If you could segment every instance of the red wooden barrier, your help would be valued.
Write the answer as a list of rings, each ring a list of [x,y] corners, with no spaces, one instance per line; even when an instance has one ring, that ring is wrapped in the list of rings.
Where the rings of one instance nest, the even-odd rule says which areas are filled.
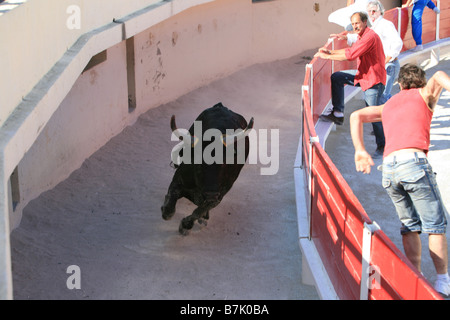
[[[372,238],[372,254],[371,259],[372,265],[376,265],[381,272],[381,279],[379,287],[370,291],[369,297],[372,299],[383,300],[401,299],[416,300],[438,300],[443,298],[436,292],[426,279],[422,276],[402,253],[382,231],[376,231]]]
[[[313,66],[313,94],[312,98],[313,104],[313,120],[315,124],[317,122],[319,117],[322,113],[328,102],[331,98],[331,82],[330,78],[332,63],[328,60],[319,59],[314,62]]]
[[[371,223],[369,218],[340,173],[320,145],[316,142],[313,149],[312,192],[312,238],[323,261],[328,261],[325,265],[327,272],[334,283],[338,284],[335,288],[339,297],[343,299],[359,299],[362,268],[362,235],[364,222]]]
[[[441,9],[440,17],[440,21],[439,38],[442,39],[450,37],[450,1],[441,1],[440,4],[440,11]]]

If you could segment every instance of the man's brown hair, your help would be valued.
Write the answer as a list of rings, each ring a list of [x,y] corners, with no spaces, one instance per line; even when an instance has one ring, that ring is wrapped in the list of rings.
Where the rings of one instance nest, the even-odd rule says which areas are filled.
[[[359,15],[360,18],[363,23],[366,23],[368,20],[368,15],[366,13],[362,12],[356,12],[350,17],[353,17],[355,15]]]
[[[401,85],[403,89],[422,88],[426,86],[427,82],[424,70],[417,65],[408,63],[401,67],[399,72],[398,81]]]

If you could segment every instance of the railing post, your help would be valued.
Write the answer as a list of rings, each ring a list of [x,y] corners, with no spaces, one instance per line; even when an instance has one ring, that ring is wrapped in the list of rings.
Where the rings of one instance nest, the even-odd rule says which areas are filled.
[[[309,72],[310,74],[309,80],[310,79],[308,88],[310,105],[311,110],[311,114],[313,117],[313,112],[314,108],[313,103],[313,64],[307,64],[305,68],[306,68],[306,72]]]
[[[336,61],[332,60],[331,69],[331,73],[332,75],[335,71],[335,62]],[[332,42],[332,50],[336,49],[335,48],[335,39],[332,39],[331,44]],[[329,42],[331,41],[329,40],[328,40]]]
[[[374,276],[376,281],[377,279],[376,285],[379,285],[379,271],[376,266],[371,266],[371,254],[372,236],[375,231],[380,230],[380,228],[376,222],[374,222],[371,224],[364,223],[363,237],[362,248],[362,268],[361,272],[360,295],[360,300],[368,300],[369,289],[374,289],[372,282]],[[373,271],[376,274],[372,274]]]
[[[440,13],[436,15],[436,40],[437,42],[440,38]],[[440,0],[437,0],[437,7],[440,11]]]
[[[309,200],[309,207],[308,211],[309,221],[309,232],[308,239],[311,240],[312,238],[312,198],[313,200],[312,193],[312,167],[313,167],[312,163],[313,159],[312,160],[313,145],[315,142],[319,142],[319,138],[316,136],[314,137],[310,137],[309,144],[309,178],[308,183],[309,197],[308,202]]]
[[[308,230],[308,240],[311,240],[312,236],[312,216],[311,212],[312,204],[312,157],[313,143],[318,142],[319,140],[318,136],[312,137],[310,135],[309,140],[308,150],[309,154],[309,160],[308,158],[309,167],[307,168],[308,172],[308,184],[307,188],[308,192],[308,199],[306,199],[308,204],[307,211],[309,227]],[[313,113],[312,101],[312,82],[310,79],[310,85],[302,85],[302,101],[304,101],[304,97],[307,93],[309,95],[309,99],[311,110],[311,117]],[[311,74],[311,80],[312,78],[312,65],[307,63],[306,68],[307,73],[309,68]],[[302,151],[302,163],[304,163],[303,157],[304,155]]]
[[[301,124],[302,140],[301,138],[302,144],[302,150],[301,167],[303,170],[303,165],[305,162],[303,150],[304,146],[303,145],[303,137],[305,125],[304,114],[305,110],[304,103],[305,95],[308,94],[309,96],[309,86],[305,85],[304,84],[301,88],[302,98],[302,119]]]

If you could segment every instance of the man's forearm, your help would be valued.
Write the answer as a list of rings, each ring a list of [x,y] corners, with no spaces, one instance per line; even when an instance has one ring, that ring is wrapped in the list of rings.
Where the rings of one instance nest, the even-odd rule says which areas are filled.
[[[315,56],[317,57],[317,56],[323,59],[330,60],[343,61],[347,60],[345,53],[345,49],[333,50],[325,50],[321,49]]]
[[[361,116],[359,112],[353,112],[350,117],[350,130],[352,141],[356,152],[357,151],[361,151],[365,150],[365,147],[363,137],[363,122]]]

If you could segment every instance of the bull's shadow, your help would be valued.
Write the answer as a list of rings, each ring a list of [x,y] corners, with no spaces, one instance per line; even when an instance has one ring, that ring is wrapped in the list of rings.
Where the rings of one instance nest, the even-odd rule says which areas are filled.
[[[176,171],[170,184],[161,210],[163,219],[168,220],[175,214],[177,201],[184,196],[198,207],[188,216],[183,218],[179,226],[179,232],[183,235],[187,235],[197,220],[201,224],[206,225],[209,218],[209,211],[219,205],[223,198],[231,188],[238,177],[244,165],[249,153],[250,145],[248,134],[253,127],[253,117],[248,124],[244,117],[223,106],[221,102],[203,111],[191,126],[188,132],[177,128],[174,115],[171,119],[171,128],[173,132],[182,142],[172,153],[172,159],[175,152],[179,155],[175,163]],[[244,157],[242,157],[240,150],[244,150]],[[211,136],[211,131],[219,134]]]

